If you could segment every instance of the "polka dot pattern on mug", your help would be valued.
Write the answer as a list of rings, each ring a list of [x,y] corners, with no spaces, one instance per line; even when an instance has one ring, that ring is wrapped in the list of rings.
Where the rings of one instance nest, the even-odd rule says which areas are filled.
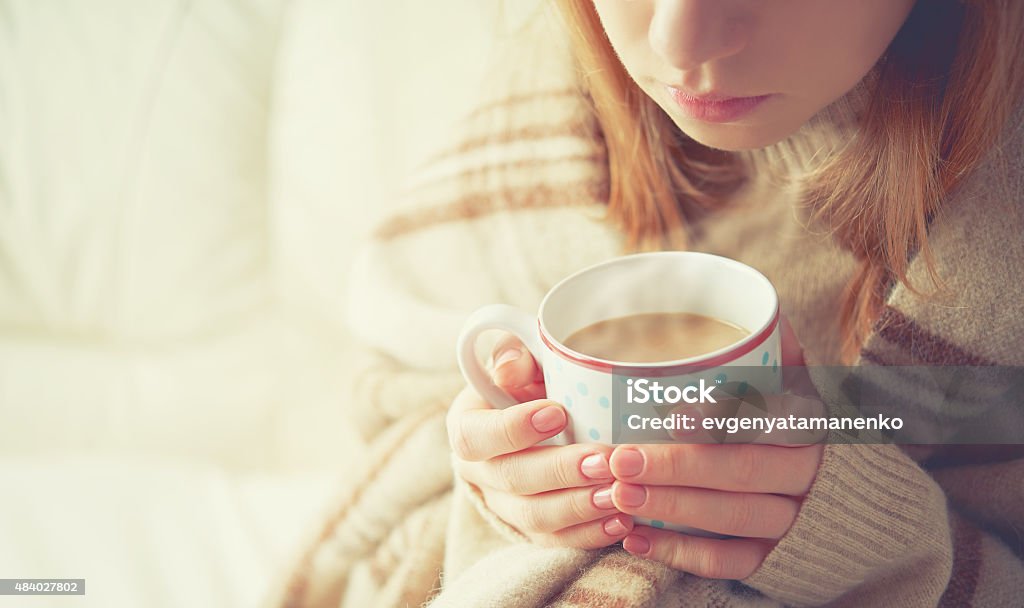
[[[761,363],[763,365],[767,365],[769,360],[769,355],[768,351],[765,351],[762,356]]]
[[[581,396],[587,396],[589,391],[587,386],[585,383],[581,382],[577,384],[577,390]]]
[[[599,440],[600,436],[600,433],[595,428],[591,428],[588,433],[591,439],[595,440]]]
[[[606,409],[610,407],[610,403],[609,399],[605,396],[602,396],[598,401],[599,406],[602,408],[606,408]]]

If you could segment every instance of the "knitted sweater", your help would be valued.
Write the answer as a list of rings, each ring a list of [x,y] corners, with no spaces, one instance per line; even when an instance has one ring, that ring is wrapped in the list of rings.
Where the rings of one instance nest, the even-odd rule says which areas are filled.
[[[580,606],[1019,606],[1024,588],[1024,459],[968,463],[947,460],[939,467],[920,464],[893,445],[830,445],[793,526],[752,576],[739,582],[702,579],[626,553],[617,545],[598,551],[535,547],[489,510],[477,489],[452,475],[444,423],[445,410],[463,383],[454,366],[454,340],[466,315],[480,305],[504,301],[532,311],[555,281],[580,268],[623,253],[624,238],[604,217],[608,191],[607,153],[559,24],[545,13],[508,46],[485,89],[488,95],[452,135],[452,140],[413,177],[405,206],[378,228],[356,265],[351,326],[366,345],[366,364],[352,371],[351,394],[345,395],[352,420],[373,443],[369,465],[353,474],[267,601],[266,606]],[[1020,235],[1024,227],[1024,134],[1018,115],[990,159],[949,199],[929,232],[940,272],[951,288],[941,299],[924,299],[897,285],[889,292],[882,321],[864,346],[859,365],[1024,363],[1024,247]],[[767,167],[736,195],[734,204],[699,221],[691,248],[726,255],[756,267],[773,281],[810,364],[838,362],[837,302],[855,263],[827,234],[809,228],[795,205],[800,179],[778,181],[778,175],[795,176],[841,141],[857,109],[856,91],[828,108],[785,142],[748,155],[752,166]],[[912,263],[911,279],[924,278],[922,263]]]

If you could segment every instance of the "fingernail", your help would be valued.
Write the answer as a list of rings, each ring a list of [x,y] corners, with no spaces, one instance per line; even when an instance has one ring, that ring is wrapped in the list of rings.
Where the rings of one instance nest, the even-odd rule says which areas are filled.
[[[623,538],[623,548],[630,553],[642,555],[647,553],[650,549],[650,542],[645,537],[632,534]]]
[[[565,414],[560,406],[547,406],[531,415],[531,423],[535,430],[541,433],[545,433],[559,428],[565,424],[566,420]]]
[[[642,472],[644,465],[644,457],[642,453],[637,450],[630,448],[626,448],[617,451],[614,456],[617,476],[630,477],[638,475]]]
[[[647,496],[646,487],[642,486],[622,483],[619,489],[619,499],[623,505],[631,507],[637,507],[641,506],[645,503]]]
[[[621,521],[619,515],[603,523],[603,528],[606,533],[611,536],[619,536],[623,534],[627,531],[626,525]]]
[[[610,469],[604,455],[600,453],[593,454],[584,458],[581,464],[581,469],[584,475],[592,479],[601,479],[611,477]]]
[[[497,369],[509,362],[519,359],[522,355],[522,349],[511,348],[504,351],[495,359],[494,368]]]
[[[611,485],[602,488],[594,492],[592,499],[593,504],[600,509],[606,509],[613,508],[614,506],[611,496]]]

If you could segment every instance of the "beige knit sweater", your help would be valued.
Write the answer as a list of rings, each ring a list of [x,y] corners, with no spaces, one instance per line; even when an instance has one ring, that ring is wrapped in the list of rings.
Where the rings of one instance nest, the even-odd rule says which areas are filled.
[[[404,209],[380,226],[357,265],[352,310],[353,329],[367,345],[366,365],[352,371],[352,393],[344,396],[353,421],[372,442],[371,465],[353,473],[267,601],[266,606],[352,607],[593,606],[1020,606],[1024,600],[1024,459],[975,463],[947,462],[940,468],[919,464],[893,445],[830,445],[795,524],[753,575],[742,582],[705,580],[626,553],[618,545],[599,552],[535,547],[490,512],[475,488],[452,476],[444,424],[445,409],[463,383],[454,366],[454,340],[465,315],[480,305],[504,301],[533,311],[550,285],[576,269],[622,253],[623,239],[603,218],[608,185],[605,149],[556,19],[545,13],[508,47],[485,90],[488,94],[443,150],[414,177]],[[1008,130],[1002,149],[950,201],[930,232],[941,272],[953,289],[941,300],[924,300],[897,286],[888,297],[884,329],[870,336],[859,364],[1024,364],[1024,216],[1024,132],[1016,121]],[[830,107],[787,141],[748,156],[757,175],[728,208],[701,221],[693,248],[730,256],[759,268],[774,282],[810,364],[838,362],[837,302],[854,262],[823,233],[808,228],[795,204],[800,172],[841,143],[859,108],[856,91]],[[923,271],[916,262],[910,276],[920,279]]]

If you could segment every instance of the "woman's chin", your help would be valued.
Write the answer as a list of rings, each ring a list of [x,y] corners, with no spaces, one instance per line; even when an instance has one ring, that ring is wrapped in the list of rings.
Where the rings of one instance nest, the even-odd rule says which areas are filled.
[[[785,127],[779,124],[745,124],[740,122],[732,123],[708,123],[696,120],[675,120],[677,126],[690,138],[707,147],[727,151],[740,151],[764,148],[775,144],[785,139],[794,133],[796,129]]]

